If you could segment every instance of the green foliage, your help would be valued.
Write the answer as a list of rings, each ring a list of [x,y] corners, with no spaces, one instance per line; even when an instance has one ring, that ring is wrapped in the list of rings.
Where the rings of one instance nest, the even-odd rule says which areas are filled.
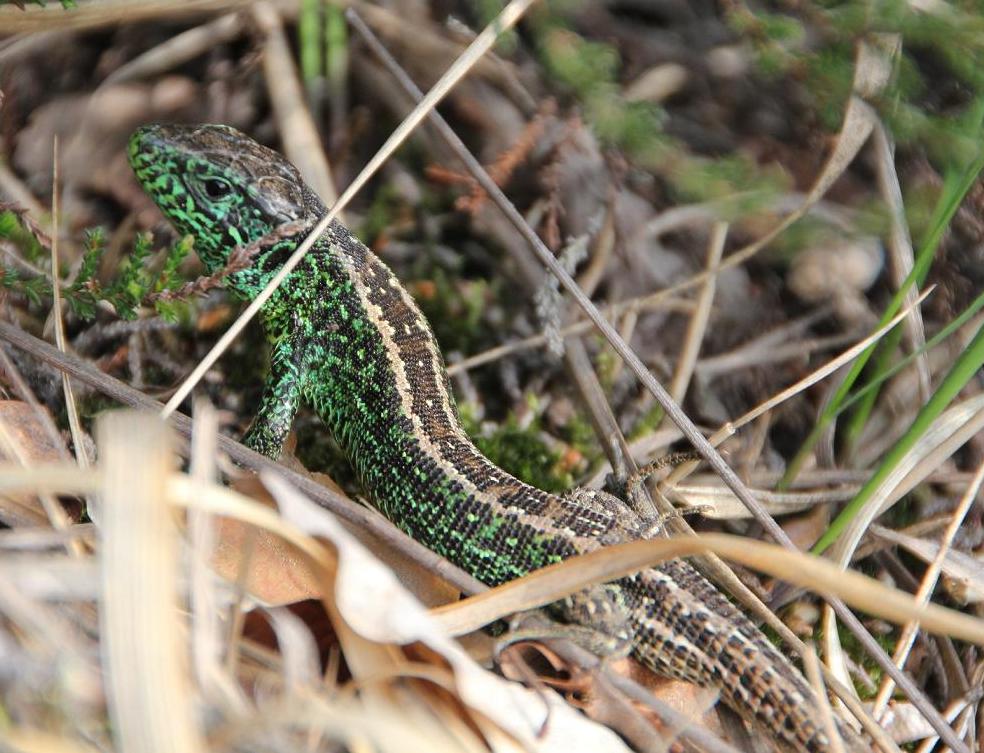
[[[830,525],[812,550],[819,554],[832,544],[907,455],[916,445],[946,408],[954,401],[967,382],[976,376],[984,365],[984,326],[982,326],[951,368],[926,404],[919,412],[905,433],[890,449],[874,473],[857,494]]]
[[[298,20],[298,45],[302,80],[311,93],[317,92],[317,81],[327,79],[333,88],[343,86],[347,69],[348,35],[343,8],[320,0],[302,0]]]
[[[620,62],[617,51],[612,45],[588,41],[571,31],[555,28],[547,31],[542,40],[544,59],[548,72],[562,84],[570,88],[578,97],[587,98],[605,89],[613,89]]]
[[[869,681],[865,683],[858,680],[854,680],[854,687],[859,697],[863,702],[874,698],[884,676],[884,671],[861,644],[855,635],[842,622],[838,621],[838,634],[840,643],[845,653],[859,666],[863,669]],[[894,653],[898,636],[897,629],[886,633],[873,632],[872,637],[890,657]],[[817,630],[817,641],[821,640],[823,630]],[[878,577],[877,573],[871,572],[870,577]]]
[[[145,267],[152,250],[152,236],[148,233],[141,233],[136,237],[132,253],[122,263],[115,280],[102,291],[102,297],[112,303],[118,315],[123,319],[132,320],[137,316],[137,309],[144,296],[151,288],[149,270]]]
[[[10,243],[26,261],[35,265],[46,257],[45,250],[16,213],[11,211],[2,211],[0,215],[0,238]],[[26,276],[23,270],[17,267],[0,262],[0,288],[15,294],[23,295],[31,305],[39,305],[42,299],[51,295],[51,286],[48,280],[40,275]]]
[[[759,203],[776,192],[783,185],[777,175],[761,169],[752,160],[739,157],[705,158],[691,154],[684,144],[668,136],[663,129],[664,111],[652,102],[629,101],[624,98],[620,81],[621,59],[615,45],[587,40],[565,26],[559,13],[540,17],[536,30],[538,51],[547,72],[581,104],[583,116],[603,145],[620,150],[640,166],[661,173],[681,199],[699,201],[718,199],[742,192],[747,195],[758,194]]]
[[[155,273],[150,262],[153,249],[153,236],[147,232],[136,236],[132,253],[123,261],[114,280],[101,290],[101,297],[112,304],[122,319],[136,319],[138,309],[147,296],[171,290],[184,282],[177,278],[177,269],[193,248],[193,240],[190,235],[183,238],[168,250],[160,270]],[[181,313],[181,304],[176,301],[157,299],[154,304],[157,311],[165,320],[176,321]]]
[[[367,210],[358,233],[359,238],[370,247],[380,235],[393,225],[394,217],[403,201],[399,192],[391,183],[384,183],[374,195],[372,201]]]
[[[30,277],[24,277],[22,273],[14,267],[0,263],[0,285],[3,289],[23,295],[32,305],[39,305],[43,297],[50,295],[51,289],[46,279],[40,276]]]
[[[178,273],[178,269],[187,256],[192,253],[194,245],[192,236],[186,236],[181,239],[168,250],[160,272],[155,280],[153,288],[153,293],[161,293],[175,289],[183,283],[183,279]],[[182,301],[157,299],[154,304],[159,315],[166,321],[172,322],[177,321],[187,307]]]
[[[784,181],[782,174],[758,166],[748,157],[738,154],[724,156],[713,159],[691,155],[681,152],[677,158],[670,174],[674,187],[682,198],[703,201],[733,200],[740,191],[742,199],[735,209],[740,207],[746,212],[752,212],[776,194]]]
[[[47,263],[48,257],[48,251],[38,240],[22,220],[17,213],[10,211],[2,211],[0,215],[0,238],[7,240],[20,251],[21,256],[27,261],[35,265]]]
[[[325,53],[326,75],[329,82],[336,88],[343,86],[347,75],[348,67],[348,25],[345,19],[345,11],[340,5],[330,4],[324,4],[325,20]]]
[[[90,319],[95,316],[98,299],[92,289],[95,276],[101,259],[105,249],[105,242],[102,228],[96,228],[85,231],[83,245],[83,256],[78,275],[72,284],[65,292],[65,299],[75,314],[84,319]]]
[[[457,351],[467,353],[478,352],[493,345],[492,334],[483,323],[483,315],[500,290],[501,278],[491,281],[483,279],[463,280],[454,277],[440,267],[430,270],[430,280],[425,286],[433,291],[425,296],[420,294],[426,284],[420,283],[411,286],[425,316],[431,323],[443,352]]]
[[[649,434],[657,429],[662,422],[665,415],[665,412],[659,403],[654,402],[645,413],[638,418],[626,436],[629,441],[633,441]]]
[[[753,14],[742,6],[735,6],[729,15],[728,19],[733,30],[749,42],[755,53],[755,59],[759,72],[768,77],[775,77],[785,74],[798,63],[806,40],[805,28],[799,20],[791,16],[762,11]]]
[[[841,0],[824,3],[788,6],[796,11],[749,10],[744,4],[729,5],[728,20],[736,34],[753,50],[759,72],[767,78],[783,78],[800,84],[800,91],[826,129],[838,130],[853,86],[858,41],[865,38],[877,43],[876,34],[900,34],[903,53],[895,60],[892,78],[874,102],[899,144],[919,143],[938,161],[953,164],[968,163],[976,152],[976,143],[965,138],[953,115],[968,112],[974,96],[984,92],[984,19],[969,6],[937,12],[920,12],[901,0]],[[750,197],[744,211],[754,211],[785,187],[787,176],[756,164],[754,159],[736,155],[707,157],[690,153],[684,144],[663,133],[664,111],[650,103],[628,102],[622,95],[622,62],[616,46],[583,37],[565,25],[563,9],[552,3],[551,10],[532,17],[538,53],[547,72],[580,103],[585,119],[605,146],[622,150],[632,161],[663,176],[680,201],[719,200],[742,192]],[[926,101],[937,94],[927,84],[926,71],[941,67],[954,76],[962,90],[949,99],[946,112],[931,112]]]
[[[558,25],[557,19],[553,19],[540,36],[540,51],[547,71],[559,83],[570,90],[583,105],[586,117],[603,143],[626,151],[629,155],[638,156],[658,150],[664,146],[666,138],[661,129],[662,111],[651,103],[629,102],[622,97],[617,79],[621,63],[616,47],[609,44],[586,40],[577,34]]]
[[[587,460],[589,467],[593,466],[595,462],[601,459],[602,453],[598,443],[596,434],[589,420],[580,413],[575,413],[567,422],[562,431],[565,440],[573,447]]]
[[[917,143],[939,161],[951,164],[970,161],[974,147],[959,136],[960,129],[953,121],[973,109],[972,102],[984,92],[984,20],[976,3],[950,4],[926,12],[902,0],[842,0],[801,5],[800,15],[750,9],[742,4],[734,6],[727,16],[732,29],[751,44],[759,70],[770,77],[792,76],[802,81],[802,90],[827,129],[838,129],[852,86],[858,40],[875,40],[875,34],[898,34],[901,39],[901,53],[895,61],[892,79],[873,103],[900,145]],[[927,85],[923,71],[931,71],[935,81],[945,77],[953,81],[953,94],[945,104],[946,112],[934,112],[936,93]]]
[[[300,65],[303,80],[307,85],[323,74],[321,59],[322,48],[321,39],[320,0],[302,0],[298,20],[298,34]]]
[[[503,0],[471,0],[479,25],[483,28],[493,21],[501,12],[505,4]],[[511,54],[516,48],[518,44],[518,38],[515,29],[510,29],[499,33],[495,48],[498,53],[505,55]]]
[[[902,306],[905,296],[912,285],[921,286],[926,277],[942,238],[954,215],[977,181],[984,167],[984,148],[980,148],[975,158],[967,164],[950,165],[945,172],[943,185],[918,248],[915,265],[886,308],[879,322],[879,326],[886,324]],[[812,431],[789,464],[779,487],[784,488],[794,479],[824,430],[843,407],[865,367],[876,351],[876,346],[870,346],[857,358],[825,407]],[[984,95],[982,95],[962,123],[966,134],[980,143],[984,140]],[[876,380],[888,370],[890,361],[901,336],[899,328],[895,332],[889,333],[881,344],[872,379]],[[847,429],[848,445],[857,439],[877,396],[873,389],[865,398]],[[894,463],[893,454],[899,446],[915,440],[926,425],[922,411],[910,430],[917,433],[911,436],[907,434],[886,458],[886,465]],[[828,546],[836,535],[831,527],[822,541],[824,547]],[[855,500],[870,494],[872,490],[866,486]],[[943,388],[942,384],[924,410],[935,401]],[[852,502],[844,512],[858,509]]]
[[[133,253],[122,262],[114,278],[103,285],[96,276],[107,250],[105,232],[99,227],[86,230],[83,235],[81,263],[72,283],[62,285],[62,296],[66,304],[75,315],[86,320],[94,318],[100,301],[109,301],[122,319],[135,319],[138,309],[149,295],[173,290],[185,283],[178,273],[179,266],[193,249],[192,238],[186,237],[167,250],[159,271],[152,270],[152,237],[148,234],[139,235],[135,240]],[[44,248],[25,223],[13,211],[0,212],[0,237],[10,242],[27,261],[44,268],[49,267],[49,252]],[[19,269],[0,263],[0,288],[24,296],[31,305],[39,306],[52,295],[50,280],[42,275],[27,275]],[[166,298],[153,301],[158,313],[168,321],[176,321],[184,309],[182,302]]]

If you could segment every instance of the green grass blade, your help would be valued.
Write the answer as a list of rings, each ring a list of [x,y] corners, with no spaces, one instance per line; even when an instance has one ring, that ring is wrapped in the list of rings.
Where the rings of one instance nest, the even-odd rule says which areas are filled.
[[[298,21],[298,31],[299,53],[301,74],[305,87],[309,87],[322,75],[321,50],[321,0],[302,0]]]
[[[850,521],[867,502],[883,481],[963,388],[984,364],[984,326],[983,324],[927,403],[920,411],[907,431],[886,454],[884,460],[854,498],[839,514],[812,550],[816,554],[820,554],[835,541]]]
[[[952,170],[946,176],[943,189],[936,205],[928,234],[920,248],[914,266],[900,288],[890,301],[876,327],[881,327],[893,317],[903,305],[906,294],[910,287],[924,280],[943,234],[964,198],[976,181],[979,174],[984,167],[984,150],[980,150],[974,161],[962,171]],[[845,400],[875,351],[876,346],[872,346],[857,358],[847,375],[818,419],[816,425],[790,463],[778,486],[779,490],[787,488],[795,478],[825,429],[840,411]],[[978,116],[978,131],[982,130]]]
[[[916,359],[942,342],[965,324],[984,307],[984,293],[981,293],[959,316],[948,324],[916,351],[910,354],[881,373],[843,403],[840,408],[840,414],[848,410],[872,393],[877,394],[878,387],[904,369]]]

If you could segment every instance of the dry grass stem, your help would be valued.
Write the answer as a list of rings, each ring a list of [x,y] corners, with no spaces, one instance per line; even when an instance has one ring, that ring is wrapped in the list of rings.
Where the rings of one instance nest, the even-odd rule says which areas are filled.
[[[723,222],[715,222],[712,228],[705,266],[709,274],[697,297],[696,308],[691,318],[670,387],[670,393],[677,402],[682,402],[685,396],[694,372],[701,345],[710,316],[716,287],[716,276],[712,273],[720,264],[728,232],[728,224]]]
[[[288,41],[278,11],[267,2],[257,2],[251,8],[252,16],[264,35],[263,50],[264,76],[286,155],[298,169],[305,181],[328,207],[334,206],[338,199],[338,194],[321,138],[304,98]],[[345,215],[339,210],[335,217],[345,223]]]

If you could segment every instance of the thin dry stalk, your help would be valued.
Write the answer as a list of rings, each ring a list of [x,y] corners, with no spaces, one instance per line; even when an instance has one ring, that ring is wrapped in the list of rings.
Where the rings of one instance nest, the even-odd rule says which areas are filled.
[[[883,123],[878,120],[873,133],[873,143],[879,188],[888,208],[890,220],[889,247],[891,261],[890,268],[895,286],[899,290],[913,268],[914,254],[911,239],[909,235],[901,189],[894,163],[894,145]],[[904,323],[904,330],[909,350],[915,353],[925,345],[925,333],[921,312],[917,310],[914,315]],[[924,403],[929,399],[931,392],[930,368],[924,353],[916,360],[915,367],[919,382],[920,400]],[[907,303],[913,301],[918,293],[917,285],[912,285],[904,296]]]
[[[814,689],[815,697],[819,699],[820,705],[818,711],[828,738],[831,743],[831,753],[845,753],[844,746],[836,727],[834,715],[828,696],[824,688],[819,659],[811,643],[808,650],[803,656],[803,661],[806,677]]]
[[[498,360],[512,354],[544,346],[548,339],[546,335],[541,333],[488,349],[448,366],[448,373],[452,376]],[[623,312],[633,313],[639,310],[662,310],[690,314],[693,310],[693,303],[684,299],[677,299],[660,296],[660,300],[650,300],[653,296],[642,296],[602,308],[606,317],[614,318]],[[592,321],[584,319],[559,329],[558,334],[565,337],[586,333],[595,327]]]
[[[252,6],[252,16],[264,35],[262,60],[267,91],[282,139],[286,156],[297,167],[305,181],[328,206],[335,205],[338,196],[331,170],[319,133],[305,102],[293,56],[278,12],[267,2],[259,2]],[[344,216],[340,209],[335,216],[344,223]]]
[[[716,222],[713,226],[707,252],[706,270],[709,274],[697,297],[695,310],[690,320],[675,372],[671,384],[670,393],[677,402],[682,402],[687,390],[694,371],[706,327],[709,320],[715,292],[717,278],[713,273],[719,266],[728,232],[728,223]]]
[[[947,554],[958,531],[975,500],[984,480],[984,463],[981,463],[952,515],[949,523],[940,540],[939,551],[924,574],[915,598],[921,603],[927,603],[934,590]],[[913,645],[919,627],[918,623],[909,622],[905,626],[895,648],[893,659],[899,668],[903,667]],[[882,714],[894,689],[894,684],[890,678],[884,678],[872,707],[872,714],[877,718]]]
[[[0,5],[0,28],[5,33],[49,32],[55,30],[67,30],[82,31],[118,24],[124,18],[131,23],[162,18],[170,20],[224,11],[249,5],[252,0],[183,0],[179,3],[169,0],[148,0],[144,2],[134,2],[130,0],[92,0],[66,11],[60,4],[48,4],[44,6],[29,5],[22,10],[11,4]]]
[[[547,605],[589,586],[620,578],[666,560],[712,551],[723,557],[826,595],[834,595],[867,612],[895,622],[918,619],[930,630],[984,645],[984,620],[931,603],[921,604],[911,595],[856,572],[842,570],[837,564],[816,556],[790,551],[782,547],[732,535],[707,533],[691,536],[626,542],[590,552],[541,569],[521,579],[509,582],[462,601],[440,607],[432,611],[452,635],[469,632],[510,614]]]
[[[52,223],[53,229],[50,251],[52,279],[57,283],[52,285],[53,305],[51,316],[53,322],[56,344],[61,352],[66,352],[67,346],[62,315],[62,306],[60,285],[59,260],[58,251],[60,231],[60,176],[59,141],[55,134],[53,145]],[[62,384],[65,397],[65,405],[75,450],[76,461],[83,468],[87,468],[89,463],[84,434],[79,417],[76,399],[70,378],[62,373]]]

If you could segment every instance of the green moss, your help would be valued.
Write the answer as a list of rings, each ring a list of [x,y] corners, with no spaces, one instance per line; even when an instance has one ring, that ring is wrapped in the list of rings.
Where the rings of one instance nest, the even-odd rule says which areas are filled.
[[[627,439],[630,441],[640,438],[656,430],[663,420],[665,413],[661,406],[655,402],[648,410],[639,417],[627,435]]]
[[[884,672],[881,668],[868,654],[860,644],[858,640],[842,623],[838,622],[838,633],[841,644],[845,652],[855,664],[863,669],[873,685],[874,689],[855,680],[854,686],[861,700],[866,701],[875,697],[877,690],[884,676]],[[889,634],[872,634],[875,640],[890,657],[894,652],[897,635],[894,630]]]
[[[507,420],[490,431],[486,431],[475,417],[472,409],[466,404],[461,404],[459,411],[464,428],[480,451],[494,463],[521,480],[545,491],[561,492],[573,486],[574,480],[571,474],[561,468],[561,455],[544,442],[540,435],[541,428],[538,420],[534,420],[528,427],[522,428],[513,414]]]
[[[366,214],[358,233],[359,238],[369,245],[376,241],[382,233],[393,226],[396,210],[402,201],[398,191],[391,184],[386,184],[376,192]]]
[[[600,460],[602,455],[594,429],[589,420],[580,413],[575,413],[563,428],[562,433],[566,441],[586,459],[590,467]]]

